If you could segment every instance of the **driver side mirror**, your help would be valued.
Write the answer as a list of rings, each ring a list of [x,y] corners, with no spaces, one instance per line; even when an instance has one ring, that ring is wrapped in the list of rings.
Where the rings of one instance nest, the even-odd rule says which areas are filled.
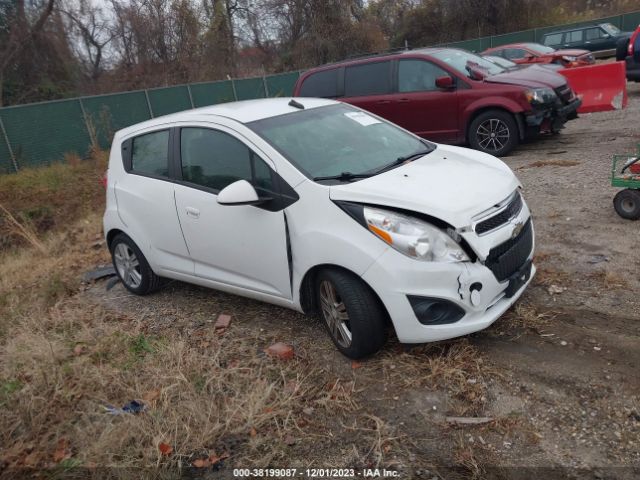
[[[450,90],[455,88],[455,84],[454,80],[451,76],[447,75],[446,75],[435,78],[435,83],[436,87],[441,89]]]
[[[238,180],[222,189],[218,194],[217,199],[218,204],[230,206],[235,205],[256,205],[264,202],[270,200],[270,198],[260,198],[254,187],[247,180]]]

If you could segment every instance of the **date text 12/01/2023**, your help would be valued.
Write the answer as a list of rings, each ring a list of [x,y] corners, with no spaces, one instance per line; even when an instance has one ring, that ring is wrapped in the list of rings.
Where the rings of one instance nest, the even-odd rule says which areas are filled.
[[[350,468],[344,469],[320,468],[308,468],[304,469],[290,468],[275,468],[257,469],[234,469],[233,472],[234,477],[245,478],[267,478],[271,477],[280,478],[292,478],[299,477],[311,479],[322,478],[395,478],[400,477],[400,472],[393,470],[373,468],[369,468],[358,470]]]

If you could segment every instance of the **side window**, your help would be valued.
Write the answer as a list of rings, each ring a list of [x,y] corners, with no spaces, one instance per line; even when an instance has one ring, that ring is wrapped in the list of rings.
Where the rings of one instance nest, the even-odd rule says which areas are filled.
[[[249,181],[257,188],[272,190],[271,170],[262,159],[254,153],[242,142],[230,135],[220,131],[210,129],[189,127],[181,129],[180,141],[182,176],[184,181],[219,191],[234,182],[243,179]]]
[[[334,98],[338,97],[338,77],[339,69],[333,69],[331,70],[322,71],[312,74],[304,80],[299,93],[303,97],[311,97]]]
[[[391,61],[384,61],[352,66],[345,69],[345,97],[351,97],[382,94],[386,94],[391,92],[391,80],[390,76],[391,66]]]
[[[427,61],[414,59],[399,60],[398,75],[398,88],[399,92],[413,92],[438,90],[435,85],[435,81],[437,77],[448,75],[446,71],[432,63]]]
[[[527,53],[524,49],[514,48],[504,49],[504,57],[509,60],[516,60],[523,59],[526,57]]]
[[[583,39],[583,30],[575,30],[577,31],[572,31],[565,34],[565,37],[566,43],[574,43],[581,42]]]
[[[144,134],[132,139],[131,170],[134,172],[156,176],[168,177],[168,160],[169,130],[160,131]]]
[[[585,32],[585,36],[586,40],[595,40],[600,38],[604,35],[603,34],[602,30],[598,27],[593,27],[595,28],[588,28]]]
[[[563,34],[562,33],[559,33],[555,34],[551,34],[546,36],[544,40],[544,44],[548,46],[553,45],[560,45],[562,42],[562,38]]]

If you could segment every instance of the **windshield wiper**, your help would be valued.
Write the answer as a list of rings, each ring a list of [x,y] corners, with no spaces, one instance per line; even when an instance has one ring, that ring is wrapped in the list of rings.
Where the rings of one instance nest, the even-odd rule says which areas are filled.
[[[385,166],[374,172],[374,176],[375,175],[385,172],[394,168],[406,162],[412,161],[418,158],[428,154],[432,152],[435,148],[430,147],[423,150],[418,151],[408,155],[399,157],[393,162]]]
[[[356,174],[349,172],[343,172],[338,175],[324,176],[314,177],[313,180],[316,181],[330,180],[349,181],[356,179],[372,177],[373,173],[368,173]]]

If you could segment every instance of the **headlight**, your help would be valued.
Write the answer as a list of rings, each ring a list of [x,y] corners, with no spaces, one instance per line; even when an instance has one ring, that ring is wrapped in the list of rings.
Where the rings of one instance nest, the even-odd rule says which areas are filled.
[[[566,55],[562,57],[563,59],[564,60],[568,62],[575,62],[577,59],[578,58],[574,56],[570,56]]]
[[[539,88],[528,90],[524,93],[527,99],[531,104],[546,104],[555,102],[557,96],[553,90],[549,88],[543,87],[545,88]]]
[[[436,227],[417,218],[377,208],[364,207],[364,217],[369,230],[398,251],[410,257],[418,260],[440,262],[455,262],[468,261],[469,257],[451,237]]]

